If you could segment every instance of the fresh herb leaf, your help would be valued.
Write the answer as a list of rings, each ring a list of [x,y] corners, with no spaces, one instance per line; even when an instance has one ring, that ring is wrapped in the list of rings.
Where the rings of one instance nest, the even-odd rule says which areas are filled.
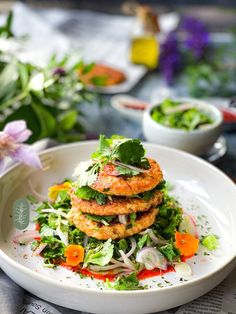
[[[135,213],[131,213],[129,216],[131,225],[134,226],[137,216],[137,214]]]
[[[75,194],[76,195],[80,198],[86,200],[90,200],[94,199],[99,205],[103,205],[106,204],[107,200],[107,195],[106,195],[94,190],[91,188],[87,186],[83,186],[81,187],[76,189]]]
[[[158,210],[159,210],[156,221],[154,225],[154,227],[157,233],[166,239],[170,239],[170,238],[174,237],[175,233],[177,230],[179,225],[182,220],[182,210],[179,205],[177,201],[166,193],[163,202],[159,205],[158,206]]]
[[[179,249],[177,249],[170,243],[167,244],[159,248],[159,251],[167,258],[169,262],[173,262],[174,259],[180,256],[180,254],[178,250]]]
[[[110,283],[109,281],[106,282],[109,289],[122,290],[144,290],[146,287],[139,284],[139,281],[135,273],[134,273],[129,274],[131,275],[118,277],[114,283]]]
[[[142,249],[149,241],[150,243],[150,238],[148,234],[145,234],[141,236],[138,241],[137,245],[139,249]]]
[[[40,232],[41,237],[48,236],[54,236],[55,234],[55,230],[50,227],[46,224],[42,224],[44,225],[41,225]]]
[[[110,222],[116,217],[115,215],[107,216],[101,216],[89,214],[86,214],[86,217],[91,220],[94,221],[103,223],[105,225],[109,225]]]
[[[121,166],[116,166],[116,169],[119,175],[130,176],[134,176],[140,173],[141,172],[132,169]]]
[[[128,244],[126,239],[122,239],[118,241],[118,246],[120,251],[121,250],[125,252],[128,248]]]
[[[114,147],[113,156],[115,158],[123,163],[133,165],[137,165],[137,166],[141,165],[141,161],[144,156],[145,152],[140,140],[136,139],[125,139],[127,140],[123,140]]]
[[[208,236],[204,236],[201,240],[202,245],[208,249],[209,250],[213,250],[217,249],[219,245],[219,241],[217,236],[213,235],[206,235]]]
[[[110,261],[113,255],[114,246],[111,241],[111,239],[110,239],[105,242],[106,243],[101,244],[96,247],[92,249],[90,249],[86,252],[84,262],[84,266],[86,267],[90,264],[94,264],[96,265],[103,266],[107,265]]]

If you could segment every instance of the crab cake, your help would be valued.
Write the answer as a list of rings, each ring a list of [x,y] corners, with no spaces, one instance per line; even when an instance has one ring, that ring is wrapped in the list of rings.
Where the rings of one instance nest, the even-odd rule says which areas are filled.
[[[115,196],[108,199],[107,203],[103,205],[99,205],[95,200],[90,201],[81,199],[74,194],[72,189],[71,197],[72,203],[74,210],[82,211],[83,213],[87,213],[95,215],[103,216],[116,215],[125,215],[130,214],[136,212],[141,212],[149,210],[149,207],[156,206],[162,202],[163,194],[161,191],[154,191],[153,196],[150,200],[146,200],[139,198],[133,198],[119,197]]]
[[[122,224],[119,222],[115,223],[111,223],[109,226],[101,225],[101,223],[88,219],[82,212],[78,212],[77,208],[72,208],[69,214],[69,218],[74,225],[79,229],[87,234],[88,236],[93,237],[99,240],[116,239],[120,239],[128,237],[138,233],[146,229],[152,225],[155,221],[157,213],[158,213],[158,209],[153,207],[146,212],[139,214],[135,221],[134,225],[127,229],[127,225]]]
[[[110,195],[125,196],[130,196],[151,190],[157,186],[163,179],[163,175],[161,169],[159,165],[156,161],[152,159],[148,159],[150,165],[150,169],[149,169],[144,172],[137,175],[131,177],[123,176],[117,176],[109,174],[103,170],[99,174],[95,182],[90,185],[90,187],[104,194]]]

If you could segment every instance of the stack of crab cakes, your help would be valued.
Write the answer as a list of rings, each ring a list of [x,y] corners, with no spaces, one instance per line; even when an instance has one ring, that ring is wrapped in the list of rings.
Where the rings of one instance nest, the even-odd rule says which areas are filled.
[[[130,176],[117,174],[115,165],[111,163],[100,169],[94,182],[88,184],[89,192],[102,197],[102,203],[95,198],[85,199],[76,194],[76,187],[72,188],[70,193],[71,197],[72,207],[69,213],[69,218],[72,224],[85,233],[90,237],[93,237],[99,240],[116,239],[122,239],[136,234],[150,227],[155,222],[158,211],[158,205],[162,202],[163,196],[161,189],[163,182],[163,175],[160,166],[155,160],[148,158],[150,168],[145,170],[136,175]]]

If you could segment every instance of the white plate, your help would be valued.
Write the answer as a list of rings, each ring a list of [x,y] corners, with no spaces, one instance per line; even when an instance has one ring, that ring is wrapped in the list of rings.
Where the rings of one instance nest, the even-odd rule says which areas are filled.
[[[41,155],[44,162],[50,162],[51,167],[47,171],[42,172],[19,165],[14,166],[3,174],[0,180],[0,266],[13,280],[30,292],[48,301],[70,308],[95,313],[121,313],[125,308],[125,313],[149,313],[163,310],[180,305],[200,296],[210,290],[225,278],[235,266],[236,262],[236,209],[236,188],[229,178],[214,167],[198,158],[183,152],[173,149],[150,144],[146,144],[147,155],[154,158],[160,163],[166,178],[174,184],[173,194],[178,197],[185,210],[198,218],[200,232],[204,234],[211,228],[208,232],[217,234],[220,238],[220,246],[218,250],[208,256],[204,255],[205,250],[201,249],[200,254],[189,261],[193,271],[193,276],[185,279],[188,281],[181,281],[179,276],[174,272],[165,274],[164,277],[154,277],[143,282],[149,285],[151,289],[140,291],[123,291],[101,290],[96,280],[83,279],[67,270],[60,267],[56,270],[44,268],[40,257],[33,256],[29,249],[23,246],[13,246],[12,239],[17,232],[14,227],[11,216],[12,212],[12,204],[14,200],[29,193],[27,181],[29,177],[38,191],[46,194],[48,186],[70,176],[78,162],[87,159],[97,146],[97,142],[84,142],[82,143],[62,146],[45,151]],[[162,284],[162,288],[156,285]]]

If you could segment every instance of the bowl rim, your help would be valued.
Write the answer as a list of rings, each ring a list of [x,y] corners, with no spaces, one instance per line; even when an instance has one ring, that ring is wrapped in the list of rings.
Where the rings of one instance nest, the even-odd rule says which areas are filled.
[[[210,278],[223,269],[228,265],[235,261],[236,263],[236,245],[235,248],[235,252],[231,255],[229,259],[223,263],[220,267],[200,278],[196,278],[190,281],[185,282],[181,283],[181,286],[169,286],[162,288],[156,288],[144,290],[121,291],[113,290],[98,290],[94,288],[89,288],[74,285],[70,285],[67,283],[63,283],[39,273],[36,272],[17,262],[6,254],[0,247],[0,265],[2,259],[4,263],[5,263],[14,268],[18,271],[23,273],[28,276],[33,277],[34,279],[59,288],[65,288],[71,291],[85,292],[91,294],[118,295],[124,296],[125,295],[129,295],[136,296],[150,294],[155,294],[161,291],[163,292],[171,290],[172,291],[180,288],[181,287],[187,287],[195,284],[200,283]],[[195,161],[210,169],[222,178],[236,190],[236,186],[234,182],[225,174],[215,166],[200,158],[184,151],[162,145],[155,144],[147,142],[142,143],[150,147],[155,147],[159,149],[163,149],[169,151],[170,153],[174,152],[176,154],[182,155]],[[94,145],[98,143],[97,139],[69,144],[66,144],[43,150],[39,154],[39,156],[57,151],[75,147],[80,146]],[[18,162],[6,170],[0,175],[0,179],[20,166],[21,164]]]
[[[152,119],[151,114],[152,110],[156,107],[160,106],[164,99],[154,103],[144,111],[143,120],[143,124],[148,118],[148,123],[153,127],[163,131],[175,134],[190,134],[188,135],[197,134],[204,134],[221,126],[223,122],[223,116],[221,112],[217,107],[206,101],[197,99],[196,98],[186,97],[173,97],[172,100],[177,101],[186,101],[191,102],[195,104],[204,108],[206,108],[213,113],[214,117],[216,117],[212,123],[206,128],[197,129],[193,130],[185,130],[177,128],[172,128],[159,123]]]

